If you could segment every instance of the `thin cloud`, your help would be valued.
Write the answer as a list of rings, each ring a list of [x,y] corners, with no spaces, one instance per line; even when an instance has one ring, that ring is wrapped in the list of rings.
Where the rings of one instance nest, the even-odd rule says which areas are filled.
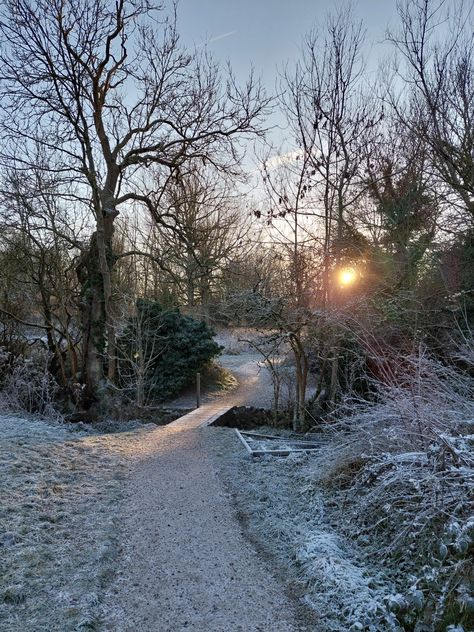
[[[212,43],[229,37],[237,33],[239,31],[235,30],[234,30],[229,32],[221,34],[211,38],[208,43]]]
[[[276,155],[270,158],[265,162],[265,166],[268,171],[276,170],[277,168],[286,164],[295,162],[301,154],[301,150],[294,150],[287,153]]]

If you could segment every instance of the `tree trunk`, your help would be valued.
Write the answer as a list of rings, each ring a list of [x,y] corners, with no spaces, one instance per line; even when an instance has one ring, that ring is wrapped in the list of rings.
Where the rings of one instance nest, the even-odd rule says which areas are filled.
[[[300,431],[305,418],[305,406],[307,382],[308,370],[308,363],[305,351],[301,342],[296,336],[292,342],[292,346],[295,359],[296,369],[296,381],[295,406],[293,420],[293,428],[295,432]]]
[[[108,380],[114,382],[116,372],[116,364],[115,333],[110,312],[110,303],[112,292],[111,272],[114,262],[112,243],[114,230],[114,221],[118,214],[114,202],[113,195],[109,192],[115,189],[110,181],[100,196],[95,196],[96,214],[96,232],[92,235],[88,250],[83,253],[77,269],[78,277],[81,284],[81,310],[83,335],[82,352],[82,381],[85,386],[84,391],[83,405],[88,408],[96,401],[98,393],[105,381],[106,367]]]
[[[82,405],[87,408],[94,402],[103,379],[104,371],[105,329],[104,288],[99,262],[97,243],[97,234],[93,233],[88,250],[83,253],[77,270],[79,280],[81,284],[81,294],[82,352],[81,380],[84,385]]]

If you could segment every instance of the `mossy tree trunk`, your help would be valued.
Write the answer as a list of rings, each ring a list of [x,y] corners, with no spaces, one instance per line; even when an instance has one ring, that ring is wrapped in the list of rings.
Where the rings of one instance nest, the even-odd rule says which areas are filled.
[[[117,211],[111,211],[109,206],[101,215],[96,230],[91,237],[88,249],[83,253],[78,270],[79,279],[81,283],[81,319],[83,340],[82,341],[82,364],[81,371],[84,388],[83,404],[88,407],[93,403],[104,384],[106,376],[112,383],[115,378],[115,333],[110,311],[111,291],[111,275],[114,262],[113,245],[114,219],[118,215]]]

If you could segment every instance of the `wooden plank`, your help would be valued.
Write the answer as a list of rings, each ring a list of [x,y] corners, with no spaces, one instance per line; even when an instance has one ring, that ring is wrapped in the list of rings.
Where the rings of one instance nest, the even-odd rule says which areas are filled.
[[[196,428],[206,426],[213,423],[218,417],[228,411],[233,406],[211,403],[202,405],[198,410],[197,408],[167,425],[171,428],[176,427],[181,429],[186,427],[190,428]]]
[[[251,432],[252,431],[241,431],[242,435],[247,435],[253,437],[259,437],[267,439],[282,439],[282,437],[280,437],[273,435],[269,435]]]
[[[322,444],[306,443],[303,442],[299,443],[288,441],[281,441],[277,443],[284,445],[284,448],[280,448],[276,447],[276,448],[269,447],[269,449],[287,449],[298,450],[320,449],[324,446]],[[251,441],[250,444],[260,444],[265,443],[262,441]]]
[[[313,438],[308,440],[304,438],[307,435],[297,435],[298,438],[292,436],[288,436],[270,435],[258,433],[252,431],[248,431],[242,430],[241,433],[246,435],[265,438],[272,439],[284,440],[297,442],[301,442],[305,443],[308,442],[314,443],[324,438],[322,436],[312,435]]]
[[[286,437],[281,437],[273,435],[267,435],[256,433],[249,432],[245,431],[241,431],[241,434],[246,437],[249,437],[257,442],[258,438],[274,440],[293,445],[304,446],[310,448],[317,448],[322,447],[323,443],[319,443],[312,441],[308,441],[291,439]],[[253,439],[254,436],[256,439]]]
[[[266,455],[283,456],[287,456],[293,453],[298,453],[315,451],[320,448],[311,448],[307,449],[297,449],[291,450],[293,449],[269,450],[252,450],[251,452],[252,456],[262,456]]]
[[[235,431],[238,437],[248,452],[252,455],[253,453],[252,449],[250,447],[238,429],[235,429]]]

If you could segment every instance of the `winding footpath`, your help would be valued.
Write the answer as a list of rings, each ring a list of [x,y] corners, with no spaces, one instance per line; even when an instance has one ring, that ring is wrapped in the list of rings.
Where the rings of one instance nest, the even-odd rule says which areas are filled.
[[[231,502],[221,482],[212,454],[219,431],[206,426],[210,421],[233,405],[256,401],[263,377],[250,354],[239,359],[229,359],[240,385],[233,393],[205,404],[200,408],[168,425],[146,434],[140,442],[127,482],[126,499],[119,511],[121,519],[121,553],[117,581],[110,592],[106,606],[107,620],[104,629],[122,632],[298,632],[311,629],[299,623],[296,605],[285,593],[285,588],[273,574],[267,561],[263,560],[245,537]]]

